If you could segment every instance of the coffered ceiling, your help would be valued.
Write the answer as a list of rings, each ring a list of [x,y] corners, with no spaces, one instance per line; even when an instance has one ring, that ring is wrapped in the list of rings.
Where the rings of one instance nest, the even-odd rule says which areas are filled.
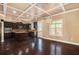
[[[79,4],[77,3],[67,3],[69,4],[65,3],[67,4],[63,3],[0,3],[0,19],[2,14],[2,18],[6,21],[15,22],[20,22],[27,23],[33,21],[35,21],[37,18],[42,17],[54,15],[62,12],[74,9],[79,8]]]

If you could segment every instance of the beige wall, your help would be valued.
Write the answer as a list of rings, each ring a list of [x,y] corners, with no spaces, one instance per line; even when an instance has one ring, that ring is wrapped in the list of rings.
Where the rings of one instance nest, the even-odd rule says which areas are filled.
[[[56,16],[54,16],[52,21],[55,20],[59,19],[63,19],[63,36],[59,39],[57,38],[56,40],[61,40],[75,43],[79,43],[79,11],[74,11],[76,12],[71,12],[63,14]],[[48,32],[50,31],[48,31],[49,29],[49,24],[51,23],[47,22],[46,21],[45,19],[43,22],[43,37],[52,38],[53,39],[54,38],[53,35],[51,37]],[[55,36],[55,38],[56,38],[56,37]]]
[[[65,28],[64,28],[64,33],[66,31],[67,32],[67,36],[69,36],[69,41],[76,42],[76,43],[79,43],[79,10],[78,11],[72,12],[71,13],[68,13],[64,15],[64,26]],[[67,31],[66,30],[67,30]]]

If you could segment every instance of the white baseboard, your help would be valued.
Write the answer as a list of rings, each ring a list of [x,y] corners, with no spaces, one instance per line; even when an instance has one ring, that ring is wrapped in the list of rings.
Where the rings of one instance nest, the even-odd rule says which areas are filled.
[[[44,37],[40,37],[48,40],[51,40],[61,42],[74,45],[78,45],[79,47],[79,43],[70,42],[68,41],[58,40],[50,38]]]

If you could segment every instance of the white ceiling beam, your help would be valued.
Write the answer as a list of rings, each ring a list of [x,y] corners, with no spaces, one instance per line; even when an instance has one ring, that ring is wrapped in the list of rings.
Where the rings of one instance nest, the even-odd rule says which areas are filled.
[[[52,8],[46,11],[49,12],[52,10],[56,10],[55,9],[60,7],[61,6],[57,6],[53,8]]]
[[[63,3],[60,3],[60,6],[63,11],[64,12],[65,12],[65,8]]]
[[[35,5],[34,7],[35,7],[44,12],[44,13],[43,13],[36,17],[40,17],[42,14],[47,13],[45,14],[52,15],[50,13],[39,7]],[[31,3],[31,5],[32,5],[32,4]]]
[[[23,11],[17,8],[7,5],[8,8],[14,9],[18,11],[23,12]],[[5,4],[0,4],[0,5],[4,5]]]
[[[34,7],[36,7],[40,10],[49,15],[51,15],[51,14],[41,8],[37,6]]]
[[[57,14],[51,15],[54,16],[55,16],[67,13],[74,12],[79,10],[79,8],[75,8],[77,9],[74,9],[63,12]]]
[[[5,15],[4,18],[4,20],[7,14],[7,3],[4,3],[3,6],[3,14]]]
[[[55,10],[55,9],[60,7],[60,5],[57,6],[48,10],[47,12],[50,12],[51,10]],[[64,6],[69,4],[70,3],[64,4],[62,3]]]
[[[8,15],[12,15],[17,17],[17,15],[13,15],[12,13],[7,13]]]
[[[8,6],[7,7],[12,9],[15,10],[22,12],[23,12],[23,11],[14,7]]]
[[[66,4],[60,3],[60,5],[53,8],[45,12],[48,12],[55,9],[59,7],[61,7],[64,12],[65,12],[65,10],[64,5],[68,5],[69,3]],[[39,18],[42,14],[38,16]],[[52,16],[52,15],[51,14],[51,16]]]
[[[22,16],[22,15],[28,11],[37,4],[32,4],[31,6],[22,13],[15,19],[17,19]]]
[[[11,14],[13,13],[7,13],[7,15],[11,15],[15,17],[16,17],[18,16]],[[0,13],[0,15],[5,16],[5,15]]]
[[[65,10],[64,5],[68,5],[66,4],[61,3],[60,5],[53,8],[47,11],[46,11],[41,8],[37,6],[34,6],[38,8],[45,13],[49,15],[52,15],[48,12],[55,9],[59,7],[61,7],[64,12]],[[37,17],[39,17],[43,14],[41,14]],[[69,3],[68,2],[68,4],[69,4]]]
[[[37,18],[42,17],[40,16],[44,14],[44,13],[36,16]],[[50,14],[49,16],[51,16]]]

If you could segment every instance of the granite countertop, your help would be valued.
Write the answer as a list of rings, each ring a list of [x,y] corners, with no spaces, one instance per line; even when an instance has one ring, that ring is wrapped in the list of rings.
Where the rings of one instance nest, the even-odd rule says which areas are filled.
[[[29,33],[27,32],[29,31],[25,30],[21,29],[23,30],[17,29],[13,30],[12,31],[12,32],[17,33]]]
[[[12,32],[17,33],[24,33],[33,32],[37,30],[31,30],[19,29],[16,29],[12,30]]]

